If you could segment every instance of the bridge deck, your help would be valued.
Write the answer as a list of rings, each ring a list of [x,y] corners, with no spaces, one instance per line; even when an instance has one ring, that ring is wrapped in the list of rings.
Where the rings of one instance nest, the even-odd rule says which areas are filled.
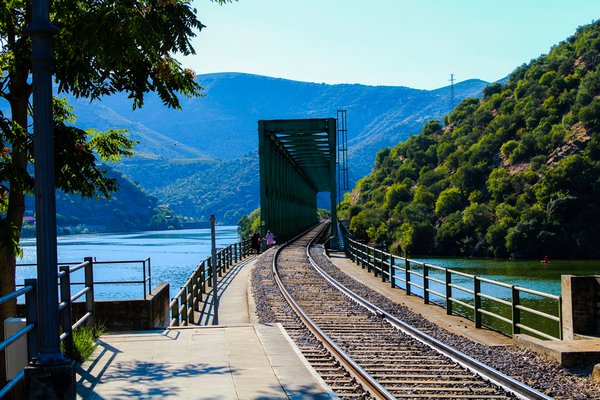
[[[93,358],[78,369],[78,399],[112,399],[133,398],[156,399],[285,399],[293,398],[312,399],[328,399],[334,397],[326,385],[308,364],[280,325],[249,324],[248,275],[254,263],[242,263],[232,268],[219,282],[220,301],[219,320],[226,325],[191,327],[129,333],[115,333],[102,336]],[[209,303],[198,321],[202,324],[212,323],[212,307]]]

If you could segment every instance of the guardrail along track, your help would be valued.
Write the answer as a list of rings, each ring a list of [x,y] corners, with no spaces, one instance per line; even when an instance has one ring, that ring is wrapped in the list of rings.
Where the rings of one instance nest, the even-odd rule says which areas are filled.
[[[340,398],[479,399],[505,399],[509,398],[544,399],[550,398],[452,349],[421,332],[414,332],[401,321],[396,321],[374,305],[367,305],[368,309],[358,304],[331,284],[313,266],[307,250],[312,239],[317,237],[322,227],[314,229],[292,243],[279,249],[273,259],[274,278],[296,314],[292,314],[276,295],[268,297],[271,308],[311,364]]]

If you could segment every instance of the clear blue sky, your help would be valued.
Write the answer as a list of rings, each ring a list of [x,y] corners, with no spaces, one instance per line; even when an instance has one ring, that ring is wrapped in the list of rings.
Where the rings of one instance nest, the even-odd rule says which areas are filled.
[[[578,26],[587,24],[600,18],[600,0],[241,0],[221,6],[208,0],[193,0],[200,21],[207,26],[194,40],[197,55],[179,60],[199,74],[215,72],[244,72],[310,82],[405,86],[423,89],[431,89],[446,86],[452,72],[459,81],[473,78],[494,81],[504,77],[518,66],[548,52],[551,46],[573,34]]]

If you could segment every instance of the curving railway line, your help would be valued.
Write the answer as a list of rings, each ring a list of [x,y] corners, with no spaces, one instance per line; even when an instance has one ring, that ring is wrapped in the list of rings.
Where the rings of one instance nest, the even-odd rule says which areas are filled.
[[[319,225],[293,241],[278,248],[273,256],[273,276],[288,304],[283,304],[278,295],[267,296],[270,308],[314,368],[341,399],[433,399],[437,398],[450,399],[552,399],[547,396],[451,348],[363,299],[328,276],[311,257],[309,249],[322,233],[326,225]]]

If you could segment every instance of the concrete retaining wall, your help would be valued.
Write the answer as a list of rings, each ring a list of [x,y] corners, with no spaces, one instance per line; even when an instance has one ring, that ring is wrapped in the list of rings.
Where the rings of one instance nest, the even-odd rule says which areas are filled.
[[[561,276],[562,290],[563,339],[567,340],[577,339],[578,335],[591,336],[600,336],[600,276],[582,276],[565,275]]]
[[[106,329],[110,331],[121,330],[148,330],[168,326],[170,321],[169,312],[169,284],[163,283],[152,289],[152,295],[147,295],[146,299],[132,300],[101,300],[95,302],[94,318],[95,324],[103,324]],[[85,314],[85,302],[77,302],[72,305],[72,310],[73,322]],[[19,305],[18,311],[20,316],[24,316],[24,305]]]

